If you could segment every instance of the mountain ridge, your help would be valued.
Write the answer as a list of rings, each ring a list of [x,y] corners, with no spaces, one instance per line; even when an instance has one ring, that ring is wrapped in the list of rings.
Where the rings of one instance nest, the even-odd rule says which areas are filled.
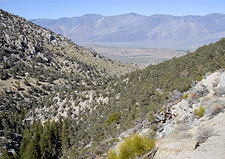
[[[149,46],[149,47],[154,44],[157,44],[162,47],[164,43],[166,46],[172,45],[175,47],[180,45],[188,47],[193,46],[195,47],[205,44],[211,43],[216,41],[225,36],[224,24],[225,14],[214,13],[203,16],[193,15],[181,16],[177,16],[158,14],[148,16],[136,14],[128,13],[126,14],[111,16],[105,16],[97,14],[88,14],[78,17],[65,18],[55,19],[36,19],[30,20],[33,22],[63,35],[70,38],[74,41],[82,44],[93,43],[98,43],[102,42],[107,43],[117,42],[142,43]]]

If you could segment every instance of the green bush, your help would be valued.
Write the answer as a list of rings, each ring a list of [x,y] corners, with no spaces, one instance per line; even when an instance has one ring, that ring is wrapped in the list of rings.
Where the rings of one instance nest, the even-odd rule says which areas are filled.
[[[200,76],[198,80],[199,83],[204,77],[205,76]]]
[[[11,152],[7,152],[9,151],[5,149],[2,151],[2,155],[0,159],[15,159],[15,158]]]
[[[155,140],[152,138],[139,136],[138,134],[135,134],[131,137],[129,137],[125,139],[123,143],[122,142],[119,148],[119,154],[116,153],[115,150],[109,151],[107,155],[109,159],[129,159],[127,158],[133,159],[142,155],[143,155],[148,152],[152,150],[155,146]]]
[[[183,99],[187,99],[189,93],[186,93],[183,97]]]
[[[112,123],[114,120],[117,124],[119,122],[120,114],[120,113],[115,112],[113,113],[112,113],[106,121],[106,122],[108,126],[112,124]]]
[[[196,114],[198,119],[204,116],[205,110],[205,109],[202,105],[199,109],[195,108],[197,109],[194,109],[194,113]]]
[[[117,159],[118,158],[117,154],[115,150],[112,150],[107,153],[107,157],[110,159]]]

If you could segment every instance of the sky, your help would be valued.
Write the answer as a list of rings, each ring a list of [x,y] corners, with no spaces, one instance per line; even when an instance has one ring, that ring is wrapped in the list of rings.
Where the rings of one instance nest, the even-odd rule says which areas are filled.
[[[45,18],[54,19],[62,17],[68,17],[81,16],[85,14],[100,14],[104,16],[109,16],[122,14],[127,13],[136,13],[149,16],[155,14],[166,14],[178,16],[189,15],[205,15],[213,13],[221,13],[225,14],[225,0],[0,0],[0,8],[11,13],[18,15],[27,19]]]

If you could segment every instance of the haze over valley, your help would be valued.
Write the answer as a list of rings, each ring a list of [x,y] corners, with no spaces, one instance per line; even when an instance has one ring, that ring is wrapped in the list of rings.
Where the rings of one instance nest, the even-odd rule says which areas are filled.
[[[125,47],[107,46],[103,46],[92,44],[88,45],[86,45],[85,48],[96,52],[106,57],[119,61],[123,63],[135,63],[141,66],[141,67],[145,67],[151,64],[156,64],[172,58],[175,57],[179,57],[185,55],[187,52],[188,51],[180,50],[163,49],[157,48],[143,48]]]
[[[214,42],[225,36],[225,14],[211,14],[203,16],[192,15],[188,16],[156,15],[147,16],[134,13],[125,14],[112,16],[104,16],[96,14],[89,14],[78,17],[51,19],[34,19],[30,21],[49,29],[59,34],[61,34],[71,39],[75,42],[95,51],[100,54],[109,58],[123,62],[135,63],[140,64],[145,66],[158,63],[176,56],[177,57],[184,55],[188,51],[193,51],[200,46]]]

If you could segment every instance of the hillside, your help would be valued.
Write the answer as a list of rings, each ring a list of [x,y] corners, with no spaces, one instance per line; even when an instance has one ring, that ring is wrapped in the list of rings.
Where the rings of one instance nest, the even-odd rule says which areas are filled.
[[[156,140],[156,146],[158,146],[157,158],[167,158],[173,155],[174,159],[178,154],[181,158],[185,152],[185,157],[189,156],[201,158],[200,151],[207,147],[207,150],[210,150],[210,139],[206,145],[196,149],[196,136],[201,135],[198,139],[203,143],[202,138],[211,137],[206,135],[208,130],[200,130],[206,128],[206,123],[215,123],[214,119],[210,120],[213,117],[224,110],[224,87],[216,88],[225,67],[225,39],[222,39],[214,44],[206,45],[198,49],[193,53],[188,54],[179,58],[174,58],[156,65],[149,65],[146,69],[130,73],[122,77],[120,81],[115,85],[114,90],[117,95],[119,95],[119,99],[114,99],[111,103],[114,112],[120,112],[121,114],[119,122],[121,131],[114,137],[117,139],[111,147],[115,147],[116,152],[128,156],[129,148],[127,151],[123,146],[120,151],[118,149],[123,141],[124,137],[128,137],[135,133],[154,136],[154,129],[156,132],[156,137],[173,137],[160,141]],[[198,125],[197,119],[202,117],[203,109],[206,113],[205,123],[203,123],[202,128]],[[219,69],[223,69],[219,73],[217,72],[211,76],[205,81],[205,77]],[[211,136],[221,135],[221,130],[219,129]],[[223,149],[221,144],[224,140],[216,143],[222,147],[218,147],[217,151]],[[222,127],[223,123],[220,115],[220,122],[222,125],[213,125],[217,128]],[[221,157],[223,152],[216,154]],[[113,158],[114,153],[110,152],[111,157]],[[128,147],[133,148],[131,142]],[[196,154],[192,156],[194,149]],[[204,151],[205,155],[202,156],[207,156],[207,152]],[[195,132],[188,132],[188,130],[192,130]],[[191,100],[184,100],[188,97]],[[216,108],[212,108],[214,103]],[[190,145],[185,144],[190,141]],[[195,140],[192,140],[192,134]],[[114,127],[115,130],[118,126],[118,125]],[[139,156],[144,155],[142,152]],[[123,124],[125,128],[121,128]],[[210,93],[208,98],[207,93]],[[184,152],[178,153],[183,150]]]
[[[208,91],[200,84],[206,85],[203,80],[205,76],[218,70],[222,71],[225,67],[225,39],[220,40],[213,44],[205,45],[193,52],[178,58],[174,58],[155,65],[150,65],[142,70],[138,70],[125,74],[126,71],[130,71],[128,66],[108,59],[85,49],[73,43],[69,40],[48,30],[42,28],[24,19],[0,10],[1,49],[0,110],[0,146],[3,157],[29,159],[52,158],[56,159],[73,158],[105,158],[109,150],[124,141],[130,141],[125,138],[139,132],[151,137],[151,139],[145,138],[140,141],[154,141],[159,133],[166,134],[167,122],[171,119],[177,120],[166,110],[180,109],[175,105],[187,97],[190,90],[197,94],[193,105],[202,101],[202,104],[207,104],[207,98],[200,98],[206,95]],[[190,115],[196,118],[201,119],[202,105],[198,104],[192,107],[198,110]],[[216,90],[208,90],[212,95],[213,91],[217,92],[215,100],[221,97],[224,101],[224,88],[216,88],[214,84]],[[148,148],[139,153],[134,157],[140,157],[151,150]],[[201,88],[194,89],[198,81]],[[211,105],[205,105],[205,111]],[[129,145],[135,147],[137,143]],[[216,80],[223,75],[219,74]],[[218,110],[223,111],[222,107]]]
[[[69,134],[66,147],[70,147],[63,155],[75,158],[93,158],[97,156],[105,156],[107,151],[128,135],[140,131],[138,130],[148,129],[147,133],[154,136],[157,131],[161,132],[162,128],[161,124],[168,120],[162,112],[166,112],[167,108],[170,108],[185,96],[186,92],[195,85],[196,81],[200,81],[208,72],[212,72],[225,67],[224,62],[225,57],[224,54],[225,39],[222,39],[216,43],[201,47],[195,52],[179,58],[175,58],[156,65],[151,65],[143,70],[130,73],[121,77],[101,90],[95,92],[91,91],[84,91],[74,95],[73,90],[65,91],[65,93],[53,94],[47,100],[48,105],[44,104],[36,110],[36,119],[44,120],[47,118],[57,122],[60,114],[65,122],[70,126],[66,132]],[[35,134],[35,126],[31,126],[27,131]],[[50,152],[54,151],[54,147],[50,147]]]
[[[203,159],[207,158],[214,159],[223,159],[225,153],[224,140],[225,142],[224,129],[224,119],[225,115],[224,111],[225,107],[225,75],[224,68],[213,73],[209,73],[200,81],[195,83],[191,89],[185,93],[185,95],[177,101],[163,105],[159,113],[155,114],[158,123],[158,128],[156,136],[155,147],[153,151],[149,151],[145,154],[142,153],[139,158],[144,158],[144,157],[158,159]],[[125,159],[132,156],[128,153],[124,153],[127,151],[123,146],[131,136],[135,136],[137,133],[140,136],[151,134],[151,130],[146,125],[146,121],[138,125],[123,132],[119,137],[120,139],[126,137],[127,139],[119,141],[112,146],[111,154],[115,151],[114,158],[112,155],[108,155],[110,159],[116,158],[117,159],[121,159],[126,155]],[[128,150],[132,150],[133,147],[132,142],[127,145]],[[137,148],[138,143],[137,139],[135,144]],[[143,148],[139,145],[139,149]]]
[[[225,36],[225,14],[211,14],[203,16],[182,16],[160,15],[155,15],[147,16],[132,13],[113,16],[105,16],[93,14],[89,14],[79,17],[52,19],[35,19],[31,21],[39,25],[54,31],[67,37],[78,43],[84,44],[91,43],[121,45],[149,47],[170,48],[176,48],[195,49],[202,45],[214,42]]]
[[[18,155],[19,148],[23,133],[26,124],[32,122],[35,114],[35,110],[54,103],[53,101],[48,101],[51,95],[59,94],[60,98],[64,98],[64,94],[69,91],[73,93],[74,100],[77,97],[77,102],[81,102],[78,100],[85,97],[81,95],[75,97],[81,91],[95,90],[107,84],[111,79],[135,69],[139,67],[129,64],[123,64],[113,60],[108,59],[96,53],[83,48],[75,44],[70,40],[53,32],[40,27],[18,16],[0,10],[0,128],[1,144],[0,149],[6,148],[15,150]],[[45,114],[41,113],[42,123],[49,119]]]
[[[164,117],[157,118],[162,110],[169,108],[182,98],[190,88],[195,85],[195,81],[200,81],[208,72],[212,72],[225,67],[224,63],[225,55],[225,39],[222,39],[214,44],[206,45],[198,49],[193,53],[188,54],[179,58],[174,58],[156,65],[151,65],[143,70],[132,72],[121,77],[115,84],[110,86],[113,91],[110,96],[111,98],[105,108],[99,108],[108,118],[102,116],[102,125],[105,121],[112,120],[112,123],[108,126],[102,127],[103,131],[109,136],[106,140],[107,141],[102,148],[109,146],[110,147],[126,136],[126,134],[138,132],[144,128],[150,129],[150,134],[154,134],[154,131],[160,130],[160,126],[158,124],[165,121]],[[117,113],[119,119],[115,117]]]
[[[225,115],[224,111],[225,105],[225,73],[223,69],[210,74],[207,74],[204,78],[188,91],[186,96],[179,102],[171,106],[170,112],[172,117],[172,119],[166,121],[165,123],[161,124],[161,131],[158,135],[157,145],[159,148],[156,154],[155,159],[184,159],[188,158],[199,159],[209,158],[214,159],[220,159],[224,158],[225,151],[224,120]]]

